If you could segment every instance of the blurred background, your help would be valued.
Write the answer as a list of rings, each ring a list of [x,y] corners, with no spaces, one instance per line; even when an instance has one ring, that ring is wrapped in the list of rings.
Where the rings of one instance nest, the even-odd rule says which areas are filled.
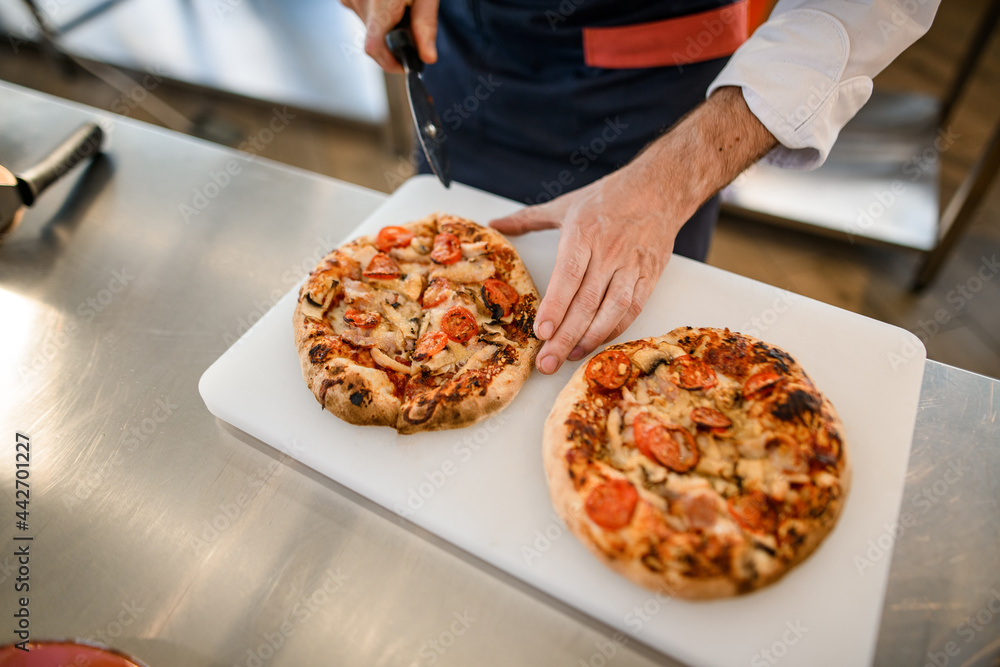
[[[726,193],[727,205],[708,259],[710,264],[911,330],[925,342],[929,358],[993,377],[1000,376],[1000,194],[992,178],[996,160],[989,150],[1000,116],[1000,42],[993,33],[999,3],[980,0],[946,0],[930,32],[876,79],[877,97],[846,133],[829,165],[813,175],[785,174],[753,168]],[[389,193],[413,173],[410,122],[398,79],[383,74],[363,53],[364,31],[359,19],[333,0],[0,0],[0,79],[250,152],[296,167]],[[866,216],[895,184],[906,183],[905,191],[882,215]],[[813,219],[795,207],[803,203],[828,215]],[[913,290],[919,275],[927,286]]]

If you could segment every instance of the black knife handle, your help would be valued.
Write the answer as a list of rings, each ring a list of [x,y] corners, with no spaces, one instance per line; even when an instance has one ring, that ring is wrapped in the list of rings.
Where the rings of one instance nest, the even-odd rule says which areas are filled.
[[[103,130],[95,123],[87,123],[76,131],[41,162],[25,171],[17,177],[19,191],[26,206],[32,206],[42,192],[81,161],[98,153],[103,140]]]
[[[386,45],[395,58],[405,67],[418,73],[422,71],[424,64],[420,58],[412,32],[410,18],[410,9],[407,5],[402,18],[395,28],[386,34]]]

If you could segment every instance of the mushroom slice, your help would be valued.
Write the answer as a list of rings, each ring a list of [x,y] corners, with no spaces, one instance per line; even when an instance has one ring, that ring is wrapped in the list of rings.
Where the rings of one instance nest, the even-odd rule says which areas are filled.
[[[486,240],[481,242],[469,243],[461,243],[462,256],[466,259],[472,259],[486,254],[489,250]]]
[[[633,352],[632,359],[645,375],[649,375],[655,372],[657,366],[664,363],[670,363],[672,357],[669,352],[653,347],[655,348],[642,348]]]
[[[381,366],[403,374],[410,374],[412,368],[410,368],[390,357],[376,347],[371,347],[370,352],[373,360]]]
[[[480,340],[502,347],[508,344],[512,344],[502,327],[491,322],[486,322],[481,325],[481,331],[479,336]]]

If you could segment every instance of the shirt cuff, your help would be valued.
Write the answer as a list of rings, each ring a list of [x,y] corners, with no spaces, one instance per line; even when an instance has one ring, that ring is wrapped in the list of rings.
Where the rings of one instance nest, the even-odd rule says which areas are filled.
[[[765,157],[765,161],[786,168],[810,169],[820,166],[826,159],[842,128],[870,98],[874,85],[868,76],[843,77],[850,53],[848,33],[841,22],[829,14],[813,9],[795,9],[774,17],[761,26],[736,52],[709,88],[707,95],[724,86],[739,86],[751,111],[776,138],[780,144]]]

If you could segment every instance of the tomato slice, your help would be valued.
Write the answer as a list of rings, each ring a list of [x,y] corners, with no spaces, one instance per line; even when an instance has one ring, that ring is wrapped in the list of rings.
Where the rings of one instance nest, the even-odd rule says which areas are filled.
[[[439,234],[435,237],[430,257],[433,262],[444,265],[451,264],[458,262],[462,258],[461,245],[458,237],[453,234],[445,232]]]
[[[414,236],[413,232],[401,226],[388,226],[381,229],[376,238],[375,245],[377,249],[383,252],[387,252],[394,247],[403,247],[409,245]]]
[[[667,424],[648,412],[643,412],[636,415],[633,425],[636,446],[647,457],[676,472],[686,472],[694,467],[701,457],[695,439],[687,429],[679,425]]]
[[[445,348],[449,337],[444,332],[438,331],[426,333],[419,338],[416,343],[412,359],[419,362],[430,358]]]
[[[344,321],[358,328],[368,329],[376,327],[381,322],[381,315],[375,312],[361,311],[354,309],[347,309],[344,315]]]
[[[681,388],[689,390],[708,389],[717,384],[717,377],[715,371],[704,362],[689,355],[685,355],[675,358],[669,368],[668,377],[672,383]]]
[[[518,302],[519,296],[515,288],[503,281],[489,277],[484,283],[481,289],[482,296],[494,319],[499,319],[513,313],[514,308]]]
[[[585,376],[591,381],[608,390],[615,390],[623,386],[631,375],[631,362],[627,355],[617,350],[606,350],[592,357],[586,368]]]
[[[444,301],[455,291],[451,281],[443,277],[436,277],[431,280],[424,291],[422,299],[422,304],[424,308],[432,308],[438,305]]]
[[[762,371],[748,378],[745,382],[743,388],[743,395],[745,399],[752,400],[756,400],[765,397],[781,379],[780,375],[772,371]]]
[[[363,273],[364,277],[372,279],[382,279],[387,280],[400,278],[402,274],[401,268],[393,259],[384,253],[380,252],[374,256]]]
[[[629,524],[632,518],[638,499],[638,494],[634,486],[626,480],[619,479],[604,483],[592,490],[585,502],[585,510],[592,521],[603,528],[609,530],[617,530]]]
[[[693,422],[711,429],[726,429],[732,425],[731,419],[718,410],[708,407],[697,407],[692,410],[690,417]]]
[[[443,316],[441,320],[441,327],[443,332],[451,339],[464,344],[470,340],[478,334],[478,326],[474,315],[467,309],[461,306],[454,306],[447,311]]]
[[[727,502],[729,511],[738,524],[747,530],[758,533],[773,533],[777,527],[777,513],[766,495],[760,491],[754,490],[743,495],[731,497]]]

